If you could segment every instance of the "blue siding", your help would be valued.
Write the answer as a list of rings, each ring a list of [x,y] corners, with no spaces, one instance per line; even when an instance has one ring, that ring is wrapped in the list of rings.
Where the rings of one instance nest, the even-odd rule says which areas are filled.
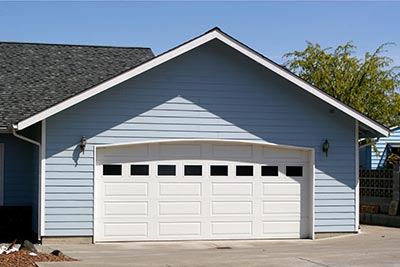
[[[214,41],[181,56],[47,119],[46,184],[46,235],[93,235],[92,220],[88,221],[88,217],[93,216],[93,145],[165,139],[196,138],[257,140],[282,144],[316,148],[316,230],[321,232],[348,231],[355,231],[355,132],[355,120],[336,110],[332,112],[331,107],[245,57],[219,43]],[[84,134],[88,139],[87,150],[82,155],[78,143]],[[325,139],[329,140],[331,149],[327,158],[321,148]],[[61,219],[67,217],[72,218],[67,221]]]
[[[375,153],[371,150],[371,147],[369,146],[365,147],[364,147],[359,150],[359,162],[360,168],[369,169],[371,168],[371,153]]]
[[[39,154],[37,146],[16,138],[10,134],[0,134],[0,143],[4,143],[4,190],[5,194],[4,205],[9,206],[32,206],[32,230],[37,232],[38,222],[38,183],[39,167],[38,158]],[[40,134],[39,127],[36,125],[22,132],[21,134],[37,140],[37,138]]]
[[[380,160],[387,144],[400,144],[400,128],[396,128],[390,132],[390,136],[388,137],[384,137],[380,138],[378,142],[376,143],[376,147],[379,151],[379,155],[377,155],[371,146],[365,148],[365,150],[360,150],[360,163],[362,167],[366,166],[365,168],[377,169]],[[364,152],[366,155],[364,158],[362,155]]]

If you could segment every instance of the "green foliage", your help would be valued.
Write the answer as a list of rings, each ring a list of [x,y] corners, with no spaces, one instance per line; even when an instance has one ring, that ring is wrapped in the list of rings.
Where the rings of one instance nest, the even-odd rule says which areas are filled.
[[[356,47],[350,42],[339,46],[335,49],[329,48],[323,48],[318,44],[307,42],[307,48],[303,51],[296,51],[283,55],[288,60],[284,64],[284,66],[305,80],[334,97],[371,118],[387,126],[395,125],[399,125],[400,100],[400,96],[398,91],[400,83],[400,74],[397,67],[392,67],[393,60],[383,54],[387,52],[385,48],[389,43],[383,44],[373,53],[365,53],[364,58],[360,59],[355,56]]]
[[[396,154],[393,153],[391,154],[387,157],[386,168],[393,168],[395,166],[399,166],[400,164],[400,156]]]

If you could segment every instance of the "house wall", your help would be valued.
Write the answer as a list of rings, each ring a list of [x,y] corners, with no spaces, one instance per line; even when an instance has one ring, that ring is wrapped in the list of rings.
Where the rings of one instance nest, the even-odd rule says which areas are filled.
[[[93,145],[134,142],[165,139],[194,138],[254,140],[314,148],[316,159],[315,230],[319,232],[356,231],[355,220],[355,121],[276,75],[217,41],[213,41],[151,70],[47,119],[46,148],[46,177],[45,236],[93,235]],[[81,153],[79,143],[82,135],[89,139],[85,153]],[[327,157],[322,151],[322,144],[327,139],[331,147]]]
[[[371,153],[375,153],[371,150],[371,146],[366,146],[368,147],[361,148],[359,151],[359,162],[360,168],[369,169],[371,168]]]
[[[38,222],[38,168],[38,147],[32,144],[17,138],[10,134],[0,134],[0,143],[4,143],[4,206],[32,206],[32,230],[37,232]],[[40,133],[39,127],[35,125],[33,125],[19,134],[38,140]]]
[[[365,149],[367,149],[370,156],[370,158],[367,157],[364,161],[359,161],[368,166],[368,161],[370,161],[370,167],[371,169],[375,169],[377,168],[387,144],[400,144],[400,128],[395,128],[397,129],[392,130],[389,137],[384,137],[380,138],[378,142],[376,143],[376,147],[379,152],[378,156],[373,149],[374,148],[370,146]]]

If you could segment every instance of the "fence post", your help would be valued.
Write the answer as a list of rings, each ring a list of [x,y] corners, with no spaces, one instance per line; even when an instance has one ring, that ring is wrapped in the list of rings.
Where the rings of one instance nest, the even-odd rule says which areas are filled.
[[[400,199],[400,186],[399,171],[400,165],[396,163],[393,169],[393,197],[392,199],[396,201],[399,201]]]

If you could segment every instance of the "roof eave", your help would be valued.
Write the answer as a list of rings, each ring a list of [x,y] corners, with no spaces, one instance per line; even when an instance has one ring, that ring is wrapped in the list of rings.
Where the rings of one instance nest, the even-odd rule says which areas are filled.
[[[389,136],[389,129],[362,114],[303,80],[291,72],[260,54],[217,28],[215,28],[204,34],[170,50],[152,59],[137,66],[132,69],[106,81],[62,102],[39,113],[17,123],[16,126],[18,130],[24,129],[61,111],[127,80],[183,54],[212,40],[216,39],[222,42],[255,61],[265,67],[310,93],[355,119],[383,136]]]

